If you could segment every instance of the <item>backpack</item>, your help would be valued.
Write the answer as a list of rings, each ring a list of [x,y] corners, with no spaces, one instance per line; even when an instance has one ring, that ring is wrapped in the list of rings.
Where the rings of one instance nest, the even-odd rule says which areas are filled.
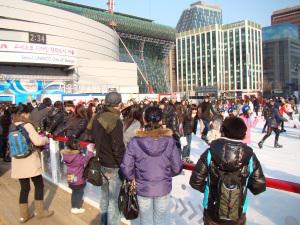
[[[249,161],[248,166],[243,166],[242,170],[238,170],[234,172],[228,172],[219,170],[218,174],[219,174],[217,190],[217,196],[213,196],[214,206],[214,214],[216,219],[223,221],[238,221],[242,215],[247,212],[248,202],[247,187],[249,179],[253,171],[253,155]],[[206,182],[204,194],[203,205],[204,209],[208,208],[208,201],[210,189],[210,170],[212,158],[210,150],[208,150],[207,160],[208,172],[208,176]],[[248,176],[244,177],[241,175],[246,173],[248,172]],[[245,182],[242,181],[246,178]]]
[[[24,123],[15,127],[15,129],[11,130],[8,136],[8,141],[10,148],[10,156],[19,159],[28,157],[32,152],[32,144],[30,139],[28,133],[24,127]]]

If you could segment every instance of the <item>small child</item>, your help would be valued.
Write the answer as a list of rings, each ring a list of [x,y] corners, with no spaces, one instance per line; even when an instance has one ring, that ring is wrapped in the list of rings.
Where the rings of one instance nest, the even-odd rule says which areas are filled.
[[[253,119],[252,119],[250,114],[252,113],[251,109],[249,105],[244,105],[242,108],[242,114],[240,116],[241,119],[243,120],[247,127],[246,135],[243,141],[243,143],[247,144],[248,146],[251,142],[251,129],[256,127],[256,126],[258,122],[258,118],[256,117]]]
[[[220,130],[223,120],[223,116],[221,115],[217,115],[213,117],[211,123],[210,121],[211,129],[208,133],[207,137],[208,141],[208,143],[209,145],[212,141],[217,139],[221,137],[221,133]]]
[[[71,213],[76,214],[84,213],[86,211],[82,207],[84,191],[84,188],[86,184],[86,181],[83,175],[85,167],[86,167],[90,159],[95,156],[95,151],[94,144],[89,144],[87,147],[87,151],[85,155],[80,151],[79,143],[77,143],[77,148],[73,145],[67,145],[69,149],[65,149],[61,151],[62,156],[63,160],[66,164],[67,168],[67,179],[69,186],[72,190],[71,201]]]
[[[233,116],[237,116],[238,113],[236,109],[232,106],[230,107],[229,107],[227,111],[228,111],[228,116],[232,117]]]

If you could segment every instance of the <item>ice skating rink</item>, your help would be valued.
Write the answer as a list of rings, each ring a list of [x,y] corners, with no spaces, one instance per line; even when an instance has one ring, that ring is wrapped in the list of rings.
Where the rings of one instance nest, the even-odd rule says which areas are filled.
[[[294,121],[290,121],[286,123],[285,128],[287,132],[281,134],[278,142],[284,146],[280,149],[273,149],[274,139],[273,133],[265,143],[263,149],[258,149],[257,144],[264,135],[261,133],[264,122],[261,118],[256,128],[252,129],[252,141],[251,146],[256,154],[262,165],[264,173],[267,177],[300,183],[300,122],[295,117]],[[249,191],[250,201],[247,214],[247,224],[252,225],[300,225],[300,195],[267,188],[267,191],[257,196],[253,196]],[[171,216],[171,224],[190,225],[202,224],[202,200],[203,194],[192,189],[189,185],[190,171],[184,171],[184,175],[177,176],[174,180],[172,195]],[[192,146],[191,159],[196,163],[201,153],[208,147],[201,139],[198,132],[197,135],[193,136]],[[293,128],[295,123],[298,128]]]

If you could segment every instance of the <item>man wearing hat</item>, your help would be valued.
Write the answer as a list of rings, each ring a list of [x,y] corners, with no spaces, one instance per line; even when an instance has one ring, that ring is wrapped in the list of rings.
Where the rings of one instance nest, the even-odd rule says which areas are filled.
[[[100,216],[101,224],[108,225],[119,225],[121,221],[121,216],[118,207],[118,197],[121,185],[121,181],[119,177],[119,170],[125,151],[125,146],[123,140],[123,125],[120,118],[120,112],[122,103],[122,99],[120,94],[116,92],[110,92],[105,97],[105,104],[102,111],[95,117],[92,127],[92,136],[96,145],[96,156],[100,158],[101,170],[110,182],[105,182],[101,187],[100,206]]]

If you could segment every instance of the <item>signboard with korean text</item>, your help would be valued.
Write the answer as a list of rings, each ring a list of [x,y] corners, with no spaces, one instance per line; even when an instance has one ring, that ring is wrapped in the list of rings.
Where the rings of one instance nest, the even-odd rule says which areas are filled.
[[[30,64],[34,63],[39,64],[45,64],[62,65],[71,66],[76,64],[76,51],[75,49],[62,46],[39,44],[30,43],[22,42],[0,41],[0,62],[22,63],[26,63]]]

